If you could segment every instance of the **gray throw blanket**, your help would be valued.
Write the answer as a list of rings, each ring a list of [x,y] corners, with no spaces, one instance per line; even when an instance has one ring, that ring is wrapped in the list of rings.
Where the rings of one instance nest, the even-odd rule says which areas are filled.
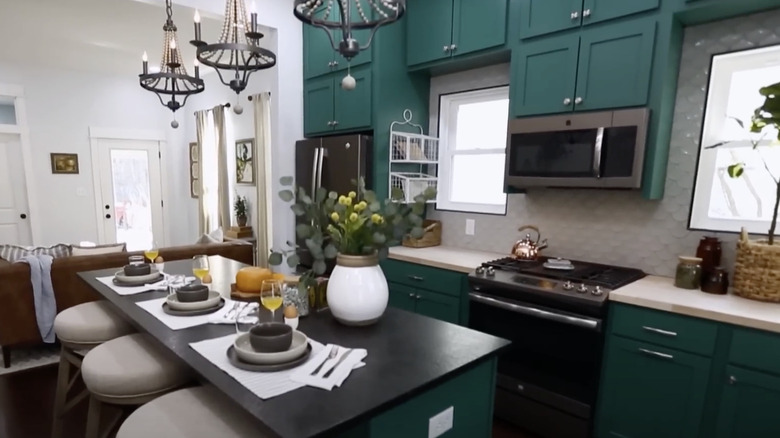
[[[56,316],[56,302],[51,279],[51,268],[53,257],[49,255],[28,255],[17,261],[17,263],[26,263],[30,265],[30,278],[33,290],[34,297],[34,301],[37,323],[41,337],[45,343],[55,343],[54,320]]]

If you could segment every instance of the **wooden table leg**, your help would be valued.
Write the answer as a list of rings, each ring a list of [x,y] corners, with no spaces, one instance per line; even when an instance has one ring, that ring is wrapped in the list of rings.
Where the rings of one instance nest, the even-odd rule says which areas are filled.
[[[3,355],[3,361],[5,369],[10,367],[11,355],[11,348],[3,345],[2,349]]]

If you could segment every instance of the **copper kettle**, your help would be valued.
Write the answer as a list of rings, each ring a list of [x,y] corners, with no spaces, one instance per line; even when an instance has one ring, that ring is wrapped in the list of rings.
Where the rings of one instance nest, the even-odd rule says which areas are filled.
[[[536,231],[536,238],[535,242],[531,237],[531,233],[527,233],[523,239],[517,241],[512,248],[511,256],[515,259],[523,261],[533,261],[537,259],[539,251],[547,246],[547,240],[545,239],[540,242],[541,236],[538,227],[531,225],[527,225],[519,228],[518,231],[531,230]]]

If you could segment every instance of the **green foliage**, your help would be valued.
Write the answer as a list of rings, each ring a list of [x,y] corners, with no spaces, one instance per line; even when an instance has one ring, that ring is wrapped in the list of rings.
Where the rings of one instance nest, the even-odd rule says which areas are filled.
[[[248,202],[246,198],[237,194],[234,203],[234,213],[236,217],[247,216],[248,210]]]

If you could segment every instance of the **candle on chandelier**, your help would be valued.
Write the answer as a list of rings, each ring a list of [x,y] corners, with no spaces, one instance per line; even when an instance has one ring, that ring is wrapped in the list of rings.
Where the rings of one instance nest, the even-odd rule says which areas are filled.
[[[196,9],[194,16],[195,36],[195,40],[200,42],[201,38],[201,18],[198,10]]]
[[[198,79],[199,77],[199,62],[196,58],[194,61],[194,68],[195,78]]]
[[[256,2],[253,0],[250,7],[251,27],[251,32],[256,33],[257,31],[257,11]]]
[[[143,74],[148,74],[148,58],[147,53],[148,52],[144,51],[142,56],[143,68]]]
[[[176,52],[176,44],[175,39],[171,39],[170,44],[170,56],[169,63],[177,63]]]

